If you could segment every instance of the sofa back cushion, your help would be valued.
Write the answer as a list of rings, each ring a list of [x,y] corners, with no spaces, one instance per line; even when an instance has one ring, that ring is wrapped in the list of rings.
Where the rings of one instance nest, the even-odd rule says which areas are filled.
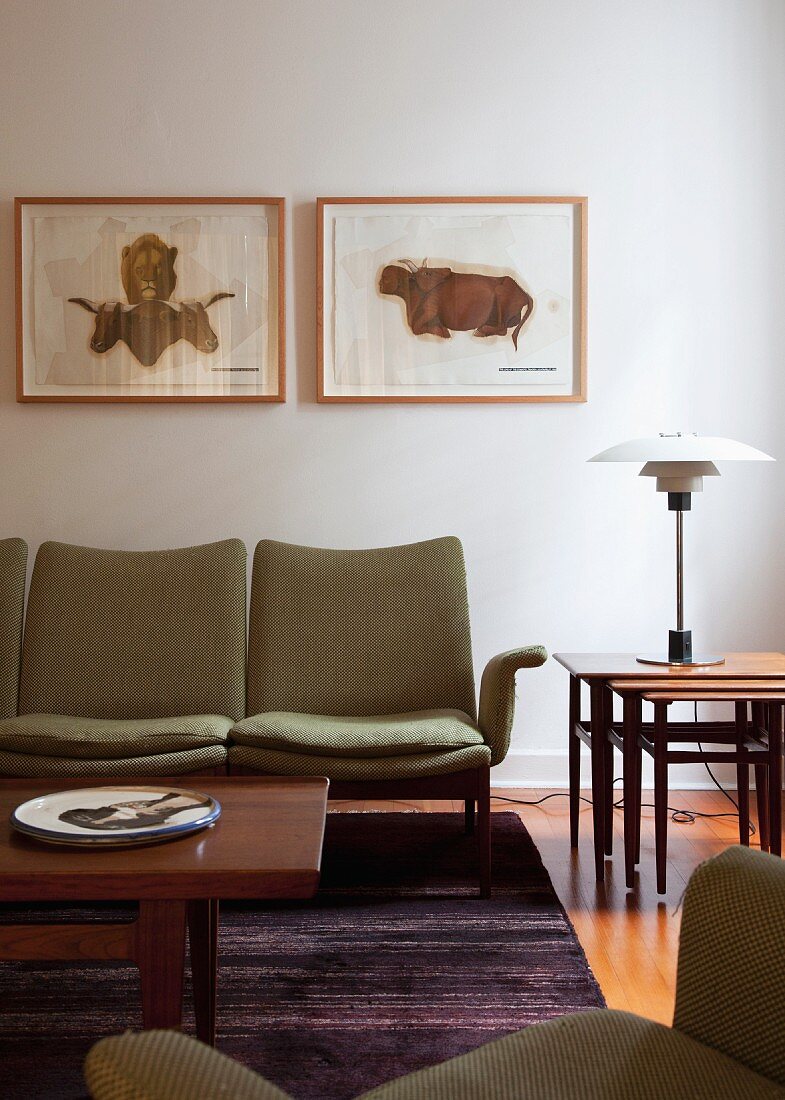
[[[24,634],[19,705],[19,714],[46,713],[109,719],[152,718],[199,714],[225,715],[234,719],[243,717],[245,685],[245,630],[246,550],[241,540],[228,541],[176,550],[135,552],[101,550],[50,542],[40,547],[33,569]]]
[[[249,633],[248,714],[281,711],[328,715],[363,716],[452,708],[476,718],[470,631],[463,552],[458,538],[446,537],[415,544],[367,550],[318,549],[269,541],[259,542],[254,556]]]
[[[23,540],[16,538],[0,540],[0,720],[15,717],[17,713],[26,573],[28,548]]]

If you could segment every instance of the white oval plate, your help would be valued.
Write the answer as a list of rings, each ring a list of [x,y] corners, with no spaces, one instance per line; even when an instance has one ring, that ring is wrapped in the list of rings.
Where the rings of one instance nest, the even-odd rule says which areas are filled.
[[[189,834],[213,824],[221,814],[220,804],[212,797],[201,792],[173,787],[119,785],[61,791],[36,797],[17,807],[10,817],[11,826],[24,834],[47,842],[94,847],[111,847],[160,842]]]

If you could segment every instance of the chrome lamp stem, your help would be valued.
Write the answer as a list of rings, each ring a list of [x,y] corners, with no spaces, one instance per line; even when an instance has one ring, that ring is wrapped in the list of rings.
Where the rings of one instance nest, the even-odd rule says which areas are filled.
[[[684,627],[683,608],[683,510],[676,510],[676,595],[677,631],[683,631]]]
[[[692,662],[692,640],[691,631],[684,629],[683,596],[683,512],[691,509],[691,492],[668,492],[668,509],[676,512],[676,603],[677,621],[676,630],[669,631],[668,657],[670,662],[680,664]]]

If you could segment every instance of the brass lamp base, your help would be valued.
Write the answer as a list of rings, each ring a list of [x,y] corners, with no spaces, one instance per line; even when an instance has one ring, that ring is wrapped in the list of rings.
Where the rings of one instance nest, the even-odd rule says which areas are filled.
[[[687,660],[672,660],[663,654],[644,654],[636,657],[637,662],[646,664],[681,667],[708,666],[725,664],[725,657],[718,655],[699,655]]]

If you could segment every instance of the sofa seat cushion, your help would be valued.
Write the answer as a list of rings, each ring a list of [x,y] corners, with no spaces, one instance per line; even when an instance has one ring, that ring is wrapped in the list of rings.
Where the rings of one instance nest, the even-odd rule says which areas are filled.
[[[0,778],[79,778],[162,777],[185,776],[206,771],[225,770],[227,763],[227,750],[225,745],[209,745],[204,747],[144,756],[125,757],[116,759],[93,759],[14,753],[0,750]]]
[[[595,1010],[551,1020],[482,1046],[472,1052],[390,1082],[363,1094],[361,1100],[525,1100],[672,1100],[688,1097],[693,1100],[772,1100],[785,1097],[783,1088],[728,1057],[658,1023],[620,1011]]]
[[[399,756],[360,758],[312,755],[237,744],[229,746],[228,757],[230,773],[250,772],[267,775],[296,776],[324,776],[333,781],[381,782],[394,780],[432,777],[490,766],[491,748],[483,744],[452,750],[415,753]]]
[[[161,753],[171,753],[217,745],[224,746],[233,723],[230,718],[217,715],[201,715],[143,720],[126,720],[85,718],[48,714],[27,714],[0,722],[0,749],[17,754],[95,760],[131,758]]]
[[[267,712],[248,718],[234,726],[230,738],[236,744],[307,755],[366,759],[448,751],[484,744],[483,738],[475,723],[464,712],[451,710],[432,710],[401,714],[363,717],[341,717],[285,712]]]

